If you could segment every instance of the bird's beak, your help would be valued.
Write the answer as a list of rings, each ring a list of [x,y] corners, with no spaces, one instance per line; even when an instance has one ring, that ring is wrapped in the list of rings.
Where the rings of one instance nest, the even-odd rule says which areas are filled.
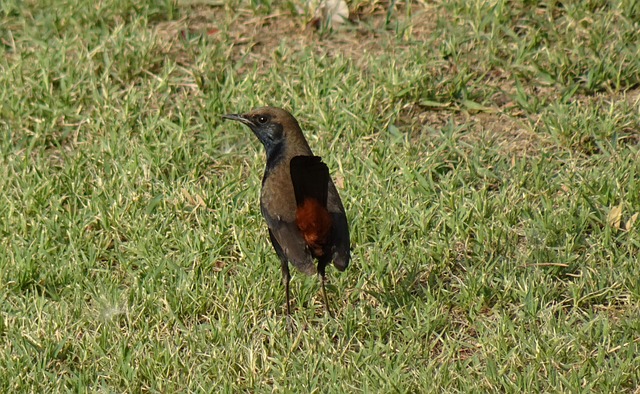
[[[237,121],[244,124],[249,126],[250,127],[254,125],[252,121],[247,117],[245,115],[237,114],[226,114],[222,116],[223,119],[227,119]]]

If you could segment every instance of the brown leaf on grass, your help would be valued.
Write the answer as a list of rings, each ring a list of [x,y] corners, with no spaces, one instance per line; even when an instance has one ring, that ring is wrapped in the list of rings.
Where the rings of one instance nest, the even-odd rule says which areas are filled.
[[[634,215],[632,215],[630,219],[625,222],[624,228],[626,231],[630,231],[633,227],[638,218],[639,214],[637,211]]]
[[[622,204],[619,205],[614,207],[610,210],[610,211],[607,218],[607,223],[612,227],[616,229],[620,228],[621,219],[622,215]]]
[[[191,195],[188,190],[183,188],[182,190],[182,194],[185,199],[189,205],[193,206],[194,209],[197,209],[201,207],[206,208],[208,207],[202,197],[197,194]]]

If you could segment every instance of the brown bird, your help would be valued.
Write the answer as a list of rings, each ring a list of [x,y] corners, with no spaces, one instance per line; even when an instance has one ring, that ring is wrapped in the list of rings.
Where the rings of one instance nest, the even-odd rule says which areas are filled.
[[[332,316],[325,289],[325,268],[331,261],[340,272],[347,268],[350,258],[350,241],[347,220],[343,206],[335,186],[330,177],[328,168],[318,156],[314,156],[295,118],[288,112],[280,108],[262,107],[245,114],[226,114],[223,118],[238,121],[248,126],[266,149],[266,166],[262,182],[262,188],[260,200],[261,211],[268,225],[270,240],[281,262],[281,267],[286,294],[287,314],[290,314],[290,296],[289,285],[290,279],[289,262],[302,272],[309,275],[318,273],[320,277],[324,302],[328,313]],[[314,262],[314,258],[318,261],[317,270]]]

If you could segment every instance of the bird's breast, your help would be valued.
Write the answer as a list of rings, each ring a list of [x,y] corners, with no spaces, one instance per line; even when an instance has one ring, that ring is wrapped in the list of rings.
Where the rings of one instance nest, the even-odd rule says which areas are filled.
[[[261,195],[261,207],[264,213],[279,220],[291,223],[295,221],[296,213],[296,203],[294,191],[287,165],[277,167],[271,170],[269,174],[266,174],[263,180]]]

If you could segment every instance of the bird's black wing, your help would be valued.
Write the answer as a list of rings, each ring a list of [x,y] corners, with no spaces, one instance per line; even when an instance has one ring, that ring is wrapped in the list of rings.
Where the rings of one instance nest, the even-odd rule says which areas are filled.
[[[344,271],[348,266],[350,258],[350,237],[347,219],[344,208],[337,190],[331,179],[328,179],[328,193],[327,208],[332,218],[332,230],[330,243],[331,245],[331,251],[330,255],[333,261],[334,266],[340,271]]]
[[[306,198],[315,198],[323,207],[327,206],[328,183],[330,179],[328,167],[322,161],[320,157],[316,156],[295,156],[290,161],[290,172],[297,205],[300,206]]]

